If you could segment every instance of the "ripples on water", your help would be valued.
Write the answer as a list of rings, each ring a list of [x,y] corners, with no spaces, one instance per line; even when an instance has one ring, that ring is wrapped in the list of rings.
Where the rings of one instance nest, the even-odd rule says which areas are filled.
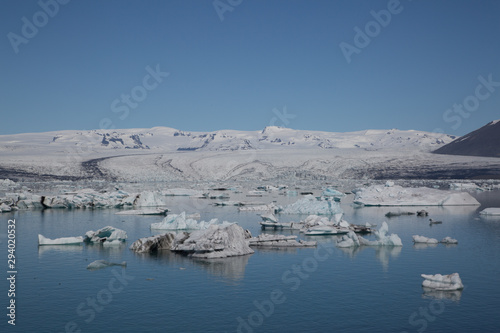
[[[65,327],[76,332],[201,332],[326,332],[496,332],[500,324],[499,310],[500,288],[499,278],[500,218],[479,218],[478,211],[489,206],[500,206],[499,192],[486,192],[477,197],[486,204],[480,207],[427,208],[432,218],[444,221],[441,225],[429,225],[427,219],[414,216],[402,216],[389,219],[384,216],[391,208],[368,207],[356,209],[344,203],[345,219],[352,223],[370,223],[380,225],[385,219],[389,224],[389,232],[398,234],[403,242],[403,248],[371,247],[340,249],[330,246],[335,242],[336,236],[305,237],[322,243],[318,248],[296,249],[257,249],[254,255],[214,260],[193,260],[185,256],[166,252],[153,255],[132,253],[127,247],[136,239],[151,235],[149,224],[162,220],[157,216],[117,216],[114,210],[64,210],[22,211],[0,215],[3,221],[14,217],[17,222],[17,263],[18,267],[16,328],[8,326],[9,331],[30,332],[65,332]],[[107,248],[100,246],[37,246],[37,233],[51,238],[82,235],[89,230],[94,230],[110,224],[128,232],[129,241],[122,246]],[[260,233],[256,212],[238,212],[236,207],[215,207],[199,204],[203,220],[216,217],[221,220],[236,221],[255,235]],[[458,271],[466,287],[462,292],[425,292],[422,288],[420,274],[447,274]],[[459,245],[413,245],[411,237],[414,233],[439,239],[450,236],[459,240]],[[127,261],[127,268],[113,267],[90,272],[85,267],[98,258],[113,262]],[[176,207],[195,207],[185,198],[171,198],[170,206],[176,214]],[[282,221],[298,221],[300,216],[280,215]],[[6,232],[1,234],[2,244],[6,244]],[[93,306],[88,304],[94,299],[100,301]],[[8,327],[5,319],[1,327]],[[296,198],[284,199],[293,202]],[[407,207],[410,212],[416,207]]]

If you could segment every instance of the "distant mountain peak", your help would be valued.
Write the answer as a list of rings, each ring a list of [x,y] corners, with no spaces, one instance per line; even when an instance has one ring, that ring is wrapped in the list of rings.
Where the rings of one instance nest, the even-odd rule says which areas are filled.
[[[500,119],[498,120],[492,121],[482,127],[463,136],[445,145],[434,151],[437,154],[458,155],[473,156],[496,157],[500,157]]]

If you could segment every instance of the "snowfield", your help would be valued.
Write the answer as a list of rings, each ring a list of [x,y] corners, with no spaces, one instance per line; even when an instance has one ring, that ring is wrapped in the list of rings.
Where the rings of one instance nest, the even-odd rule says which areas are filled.
[[[144,129],[69,131],[7,135],[0,136],[0,178],[9,178],[15,180],[76,180],[95,179],[144,182],[159,181],[221,181],[273,179],[277,180],[302,179],[318,180],[339,179],[365,179],[426,178],[431,179],[480,177],[488,179],[492,175],[500,175],[500,160],[496,158],[474,157],[430,154],[432,151],[452,141],[454,137],[443,134],[418,131],[384,130],[371,130],[343,133],[297,130],[270,126],[261,131],[246,131],[224,130],[212,132],[189,132],[163,127]]]

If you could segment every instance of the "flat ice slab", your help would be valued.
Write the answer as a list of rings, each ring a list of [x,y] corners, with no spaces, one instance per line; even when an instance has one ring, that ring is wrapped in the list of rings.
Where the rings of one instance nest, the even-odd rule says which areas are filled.
[[[300,199],[294,203],[286,206],[281,212],[287,214],[304,214],[327,215],[331,215],[340,213],[344,213],[343,212],[338,203],[332,200],[319,200],[312,195],[307,195]]]
[[[268,247],[313,247],[317,245],[317,242],[311,241],[296,240],[297,236],[274,235],[266,234],[261,234],[257,237],[249,238],[249,246]]]
[[[87,269],[92,270],[96,270],[112,266],[119,266],[126,267],[127,265],[128,264],[124,261],[121,263],[114,263],[103,260],[97,260],[95,261],[94,261],[87,266]]]
[[[442,275],[440,274],[432,275],[420,274],[424,280],[422,283],[422,287],[445,291],[462,290],[464,287],[458,273],[453,273],[448,275]]]
[[[38,244],[41,245],[78,245],[83,243],[83,238],[82,236],[74,237],[64,237],[60,238],[52,239],[47,238],[40,234],[38,236]]]
[[[487,208],[483,210],[479,213],[482,215],[496,216],[500,216],[500,208]]]
[[[156,223],[151,223],[151,229],[158,230],[202,230],[206,229],[211,225],[215,225],[220,224],[224,226],[230,225],[232,223],[226,221],[219,223],[218,219],[212,219],[208,222],[204,221],[198,221],[188,217],[184,211],[180,214],[171,214],[164,218],[162,222]]]
[[[107,226],[96,231],[89,231],[85,234],[84,239],[85,242],[94,243],[100,243],[118,241],[122,242],[126,240],[127,236],[126,232],[120,229],[115,228],[111,226]]]
[[[146,209],[130,210],[126,210],[115,213],[117,215],[166,215],[168,211],[168,209],[164,208],[156,208],[152,209]]]
[[[383,186],[371,186],[357,191],[354,199],[354,203],[369,206],[447,206],[470,205],[481,205],[478,201],[468,193],[464,192],[447,191],[424,187],[414,188],[404,188],[400,186],[393,186],[389,187]]]

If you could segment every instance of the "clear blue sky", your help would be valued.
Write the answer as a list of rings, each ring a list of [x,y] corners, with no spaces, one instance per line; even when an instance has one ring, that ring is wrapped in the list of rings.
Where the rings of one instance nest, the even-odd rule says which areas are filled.
[[[219,14],[212,0],[105,1],[73,0],[55,10],[55,0],[42,0],[50,13],[46,15],[38,1],[3,0],[0,15],[0,113],[0,134],[107,127],[124,128],[166,126],[189,131],[211,131],[220,129],[259,130],[271,124],[298,129],[344,132],[367,129],[412,129],[433,131],[438,128],[449,134],[462,135],[500,117],[500,1],[430,0],[397,1],[219,0]],[[367,46],[360,34],[355,41],[356,27],[372,36]],[[349,64],[340,44],[358,50],[350,54]],[[381,13],[382,24],[376,22],[371,10]],[[158,67],[161,73],[157,80],[148,73]],[[468,103],[467,109],[453,109],[453,104]],[[494,82],[485,87],[480,78]]]

